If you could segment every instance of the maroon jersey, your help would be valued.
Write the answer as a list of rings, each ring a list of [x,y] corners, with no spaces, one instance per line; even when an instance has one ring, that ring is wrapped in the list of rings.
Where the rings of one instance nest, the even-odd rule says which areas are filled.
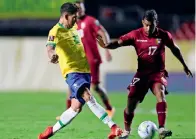
[[[121,39],[123,43],[123,45],[130,45],[134,46],[135,49],[138,57],[138,72],[140,72],[146,74],[157,72],[160,72],[165,70],[165,46],[173,46],[174,44],[172,37],[170,33],[159,28],[158,27],[152,37],[148,37],[143,28],[141,28],[132,31],[120,37],[120,41]]]
[[[97,62],[101,63],[101,57],[98,48],[96,38],[98,30],[102,29],[101,28],[101,27],[98,20],[91,16],[86,15],[79,20],[77,22],[78,27],[78,31],[82,40],[87,57],[87,58],[90,64],[91,63]]]

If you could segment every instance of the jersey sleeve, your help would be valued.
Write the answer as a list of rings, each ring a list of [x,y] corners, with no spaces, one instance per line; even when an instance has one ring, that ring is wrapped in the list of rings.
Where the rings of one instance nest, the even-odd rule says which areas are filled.
[[[101,24],[100,23],[97,19],[93,18],[91,19],[91,23],[93,31],[97,33],[101,28]]]
[[[47,43],[46,46],[51,46],[55,48],[57,43],[58,43],[57,32],[56,30],[50,30],[48,37]]]
[[[123,35],[119,38],[122,42],[123,47],[124,46],[129,45],[134,45],[135,39],[135,35],[134,31],[132,31],[128,33],[124,35]]]
[[[171,34],[172,33],[166,32],[166,35],[165,40],[166,38],[165,42],[166,46],[170,48],[171,47],[175,45]]]

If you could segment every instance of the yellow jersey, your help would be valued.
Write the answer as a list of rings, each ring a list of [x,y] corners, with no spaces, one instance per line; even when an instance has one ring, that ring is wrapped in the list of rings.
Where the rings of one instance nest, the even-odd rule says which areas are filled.
[[[63,77],[67,78],[66,77],[67,74],[76,72],[83,73],[90,73],[90,69],[89,66],[81,39],[77,31],[77,27],[76,23],[71,29],[66,29],[62,24],[58,23],[49,31],[48,41],[47,42],[47,46],[49,45],[54,47],[57,55],[59,56],[59,63],[60,67]]]

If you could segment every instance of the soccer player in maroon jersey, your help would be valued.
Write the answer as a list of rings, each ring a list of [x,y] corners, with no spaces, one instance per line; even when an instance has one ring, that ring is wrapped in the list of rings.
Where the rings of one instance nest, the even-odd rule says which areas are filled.
[[[98,20],[91,16],[85,14],[85,9],[84,5],[83,0],[77,0],[75,4],[79,7],[78,18],[77,23],[78,27],[78,31],[83,43],[88,62],[90,66],[92,80],[91,83],[91,87],[101,98],[101,99],[105,106],[109,117],[112,118],[114,114],[115,110],[110,103],[109,99],[106,92],[104,88],[100,87],[99,82],[100,84],[99,75],[100,65],[102,62],[100,54],[98,48],[96,39],[97,35],[100,35],[105,43],[109,43],[110,42],[110,38],[107,32],[104,28],[99,22]],[[106,60],[109,61],[111,60],[111,54],[108,52],[110,51],[106,49],[105,53],[106,55]],[[68,96],[67,103],[67,108],[69,108],[71,103],[69,98]]]
[[[120,139],[127,139],[130,133],[131,129],[131,125],[134,115],[134,111],[136,108],[137,104],[142,102],[149,88],[152,92],[155,95],[157,100],[156,109],[158,117],[159,129],[159,133],[160,139],[167,137],[172,135],[172,131],[165,129],[166,114],[167,106],[165,95],[165,88],[167,84],[167,80],[166,79],[167,75],[167,71],[165,69],[165,46],[167,46],[178,60],[180,61],[183,67],[185,72],[189,77],[193,76],[191,72],[187,66],[184,60],[179,48],[174,42],[170,33],[169,32],[157,27],[158,19],[157,14],[155,10],[149,10],[145,12],[142,22],[143,27],[132,31],[120,37],[118,41],[114,41],[106,45],[100,37],[96,38],[102,47],[110,49],[114,49],[123,46],[128,46],[132,45],[135,49],[138,56],[138,67],[137,72],[134,77],[132,81],[128,87],[128,98],[127,105],[124,111],[124,121],[125,129]]]
[[[83,0],[78,0],[76,3],[76,4],[79,8],[77,26],[78,24],[78,29],[80,36],[82,40],[89,64],[90,65],[92,80],[92,85],[91,83],[92,88],[100,97],[105,106],[108,113],[108,116],[112,118],[113,115],[115,110],[114,109],[110,103],[109,99],[105,90],[99,85],[100,81],[99,77],[100,71],[100,65],[102,62],[100,54],[98,48],[96,39],[97,35],[100,35],[105,43],[109,43],[110,42],[110,38],[107,32],[97,19],[93,17],[86,14],[85,13],[85,9],[84,5]],[[105,52],[106,56],[106,60],[109,61],[111,60],[111,55],[107,49],[106,50]]]

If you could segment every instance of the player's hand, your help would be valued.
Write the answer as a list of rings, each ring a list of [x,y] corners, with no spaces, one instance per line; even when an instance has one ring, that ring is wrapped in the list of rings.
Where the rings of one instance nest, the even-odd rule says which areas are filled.
[[[106,61],[110,62],[111,60],[112,62],[112,57],[109,51],[106,51]]]
[[[101,36],[99,34],[96,38],[97,41],[102,48],[105,48],[106,47],[104,42]]]
[[[59,58],[57,54],[54,54],[51,59],[50,62],[54,64],[57,64],[59,62],[58,59]]]
[[[193,74],[192,73],[187,66],[184,66],[184,70],[188,77],[193,77]]]

